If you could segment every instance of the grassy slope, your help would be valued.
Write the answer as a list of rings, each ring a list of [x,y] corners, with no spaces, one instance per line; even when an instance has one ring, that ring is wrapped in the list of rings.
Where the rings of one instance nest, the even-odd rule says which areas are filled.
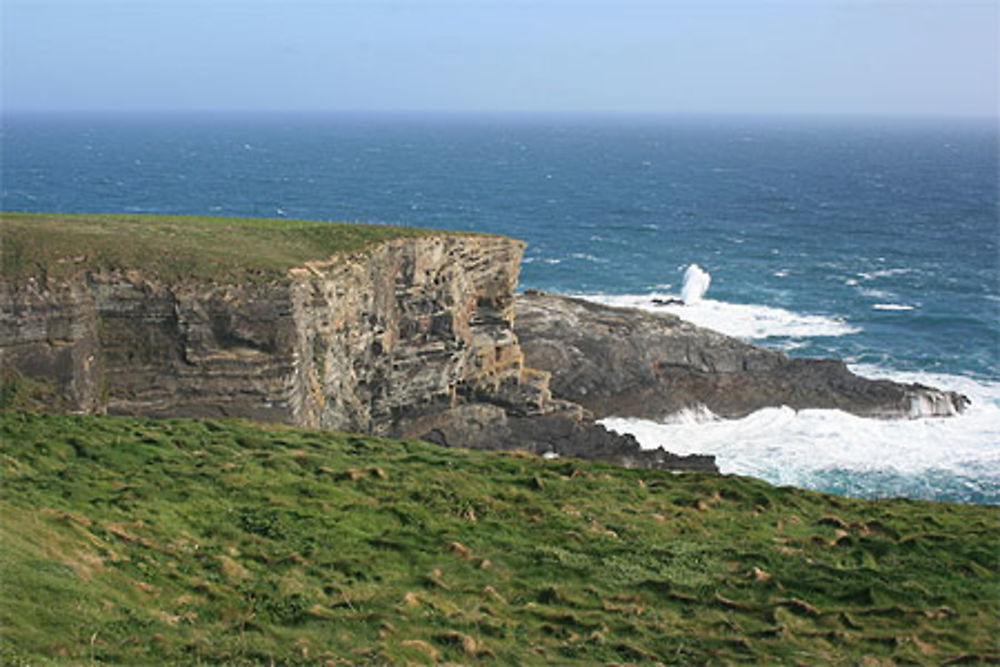
[[[166,421],[2,413],[0,658],[7,663],[56,661],[283,663],[317,663],[495,659],[498,664],[588,661],[662,661],[856,662],[860,656],[938,664],[957,658],[997,662],[999,509],[896,500],[871,502],[774,487],[748,479],[630,470],[576,461],[546,461],[525,455],[449,450],[423,444],[227,421]]]
[[[322,260],[339,253],[360,251],[373,244],[400,237],[426,235],[440,232],[385,226],[372,226],[310,221],[160,216],[153,215],[37,214],[0,212],[0,231],[2,235],[1,276],[8,280],[28,278],[62,278],[84,269],[92,270],[142,268],[144,274],[169,282],[187,278],[225,282],[264,281],[282,279],[289,269],[309,260]]]

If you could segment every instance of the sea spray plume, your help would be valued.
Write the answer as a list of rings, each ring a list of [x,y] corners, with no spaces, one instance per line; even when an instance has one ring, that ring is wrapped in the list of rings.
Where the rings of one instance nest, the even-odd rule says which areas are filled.
[[[691,264],[685,271],[681,293],[681,299],[685,305],[691,305],[700,301],[709,288],[711,280],[711,275],[696,264]]]

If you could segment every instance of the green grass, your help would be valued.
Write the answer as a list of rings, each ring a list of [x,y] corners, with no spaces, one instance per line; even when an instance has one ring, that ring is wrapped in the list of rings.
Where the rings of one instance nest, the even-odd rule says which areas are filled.
[[[7,664],[199,664],[300,664],[478,662],[499,664],[601,662],[852,664],[865,660],[932,664],[998,661],[998,508],[905,501],[864,501],[776,487],[752,479],[633,470],[571,460],[548,461],[524,454],[448,450],[431,445],[232,421],[156,420],[7,413],[0,414],[0,574],[0,660]]]
[[[288,270],[308,260],[323,260],[337,254],[362,251],[375,244],[397,238],[441,234],[445,232],[394,227],[293,220],[159,216],[153,215],[44,214],[0,212],[1,269],[4,280],[62,279],[84,271],[141,269],[144,276],[170,282],[191,279],[228,283],[261,282],[286,279]]]

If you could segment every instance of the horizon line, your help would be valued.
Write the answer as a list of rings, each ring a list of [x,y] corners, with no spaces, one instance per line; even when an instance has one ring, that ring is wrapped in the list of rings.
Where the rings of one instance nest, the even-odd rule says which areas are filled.
[[[477,109],[334,109],[230,108],[195,108],[191,107],[161,108],[0,108],[0,117],[34,115],[84,115],[125,116],[182,115],[307,116],[335,116],[432,117],[588,117],[703,118],[805,118],[828,119],[875,119],[1000,121],[1000,110],[992,114],[947,113],[941,112],[857,111],[734,111],[607,110],[581,109],[577,110]]]

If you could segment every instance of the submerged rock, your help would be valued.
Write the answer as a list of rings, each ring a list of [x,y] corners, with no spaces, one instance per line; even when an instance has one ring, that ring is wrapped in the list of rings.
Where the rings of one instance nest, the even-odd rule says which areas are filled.
[[[674,315],[611,307],[568,297],[530,292],[520,295],[515,304],[515,328],[527,365],[550,372],[552,396],[579,403],[599,418],[611,416],[659,419],[682,410],[703,406],[719,417],[739,418],[765,407],[788,406],[795,409],[822,408],[836,409],[866,417],[897,418],[956,415],[970,403],[964,395],[920,385],[864,378],[852,373],[842,361],[821,359],[793,359],[781,352],[758,347],[687,322]]]

